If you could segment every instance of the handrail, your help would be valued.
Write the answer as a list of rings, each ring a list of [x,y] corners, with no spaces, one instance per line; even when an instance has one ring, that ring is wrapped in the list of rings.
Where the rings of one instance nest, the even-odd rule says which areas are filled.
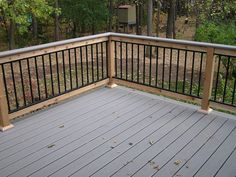
[[[113,32],[109,33],[108,34],[115,37],[125,37],[133,39],[139,39],[152,41],[161,42],[165,42],[175,44],[187,45],[196,46],[206,47],[218,49],[233,50],[235,50],[236,52],[236,46],[227,45],[219,44],[210,43],[204,42],[199,42],[184,40],[175,39],[171,39],[165,38],[155,37],[140,35],[125,34],[121,33],[111,33]]]
[[[73,43],[78,42],[80,42],[95,39],[103,37],[109,37],[110,35],[110,33],[104,33],[100,34],[94,35],[82,37],[71,39],[65,40],[54,42],[49,43],[45,44],[37,45],[29,47],[28,47],[17,49],[1,52],[0,53],[0,61],[1,59],[1,58],[13,55],[17,55],[23,53],[30,52],[38,50],[46,49],[47,48],[59,46]]]

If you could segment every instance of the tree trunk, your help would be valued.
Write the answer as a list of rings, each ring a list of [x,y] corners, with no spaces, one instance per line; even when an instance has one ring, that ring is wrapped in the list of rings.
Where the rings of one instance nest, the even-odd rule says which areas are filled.
[[[161,9],[160,5],[160,1],[158,0],[157,3],[157,19],[156,32],[156,37],[159,37],[160,29],[160,9],[161,11],[160,7]]]
[[[174,25],[173,27],[174,23],[173,21],[175,20],[174,18],[175,14],[174,16],[175,12],[175,0],[169,0],[168,5],[168,11],[167,24],[166,37],[169,38],[173,38],[173,33]]]
[[[112,16],[113,12],[112,7],[112,0],[109,0],[109,18],[108,27],[108,31],[111,32],[112,30]]]
[[[139,17],[139,35],[143,34],[142,33],[142,16],[143,14],[142,9],[143,7],[140,3],[139,8],[139,14],[138,12],[139,15],[138,19]]]
[[[136,34],[139,35],[139,6],[140,5],[136,4]]]
[[[55,25],[54,33],[54,37],[56,41],[60,40],[59,27],[59,18],[58,14],[55,13],[55,17],[54,21]],[[57,8],[59,8],[58,0],[55,0],[55,8],[59,9]]]
[[[147,34],[148,36],[152,36],[153,34],[152,29],[152,25],[153,19],[152,21],[153,17],[152,19],[153,15],[153,0],[148,0],[148,8],[147,23]],[[146,48],[146,55],[147,57],[151,57],[150,47],[148,45]]]
[[[13,21],[10,21],[10,23],[8,33],[9,44],[9,48],[10,50],[15,49],[15,35],[14,37],[15,29],[15,25]]]
[[[148,0],[148,13],[147,18],[148,16],[147,21],[147,34],[148,36],[152,36],[153,35],[152,28],[152,23],[153,19],[152,21],[153,13],[153,1],[152,0]]]

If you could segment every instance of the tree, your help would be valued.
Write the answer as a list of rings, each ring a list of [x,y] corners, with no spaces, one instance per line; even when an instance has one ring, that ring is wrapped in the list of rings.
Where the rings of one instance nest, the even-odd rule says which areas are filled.
[[[46,19],[50,17],[50,16],[53,11],[53,7],[52,7],[44,0],[1,0],[0,3],[0,16],[3,16],[2,20],[5,27],[8,38],[9,44],[9,49],[14,49],[15,47],[15,34],[16,30],[20,34],[26,33],[28,31],[28,27],[31,25],[33,17],[38,20]]]
[[[107,24],[107,18],[109,13],[108,11],[107,0],[99,0],[101,1],[93,0],[83,0],[79,1],[69,0],[61,0],[59,1],[62,13],[62,17],[70,24],[73,24],[73,37],[77,36],[78,29],[80,33],[84,33],[86,31],[92,31],[92,33],[96,33],[99,29],[100,30],[105,28]]]
[[[167,4],[168,6],[168,13],[167,22],[166,37],[169,38],[174,38],[175,34],[174,36],[175,32],[174,30],[175,28],[175,24],[174,26],[175,22],[175,0],[168,0]]]
[[[147,26],[147,34],[148,36],[152,36],[153,35],[152,28],[153,24],[152,26],[153,20],[152,16],[153,18],[153,0],[148,0],[148,11]]]

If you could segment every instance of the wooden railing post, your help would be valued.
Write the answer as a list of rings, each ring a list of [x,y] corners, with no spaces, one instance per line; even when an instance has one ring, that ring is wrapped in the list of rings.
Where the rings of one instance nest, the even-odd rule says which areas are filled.
[[[6,98],[6,96],[4,92],[4,85],[2,72],[2,68],[0,68],[0,131],[4,131],[13,127],[13,126],[10,122],[8,111],[7,103]]]
[[[113,43],[110,35],[108,38],[108,73],[109,81],[108,86],[109,88],[113,88],[117,86],[114,82],[115,70],[115,64],[114,51],[115,53],[114,48],[114,41]]]
[[[210,107],[210,99],[212,91],[213,80],[214,72],[214,48],[207,48],[206,66],[205,69],[205,76],[203,88],[203,96],[201,104],[201,109],[198,111],[209,114],[212,110]]]

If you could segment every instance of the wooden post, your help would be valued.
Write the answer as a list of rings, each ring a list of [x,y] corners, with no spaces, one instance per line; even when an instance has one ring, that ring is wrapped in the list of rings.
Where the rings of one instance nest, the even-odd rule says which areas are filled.
[[[109,82],[107,86],[110,88],[113,88],[117,86],[114,82],[115,70],[115,64],[114,51],[115,53],[114,48],[114,42],[112,42],[111,36],[109,36],[108,41],[108,72]]]
[[[13,127],[13,126],[10,122],[8,111],[7,103],[6,98],[6,96],[4,92],[4,86],[2,73],[2,69],[0,69],[0,131],[4,131]]]
[[[204,83],[203,88],[203,96],[201,104],[201,109],[199,111],[207,114],[211,112],[213,110],[210,107],[210,99],[212,91],[213,80],[214,72],[214,48],[207,48],[207,56],[206,60],[205,75]]]

